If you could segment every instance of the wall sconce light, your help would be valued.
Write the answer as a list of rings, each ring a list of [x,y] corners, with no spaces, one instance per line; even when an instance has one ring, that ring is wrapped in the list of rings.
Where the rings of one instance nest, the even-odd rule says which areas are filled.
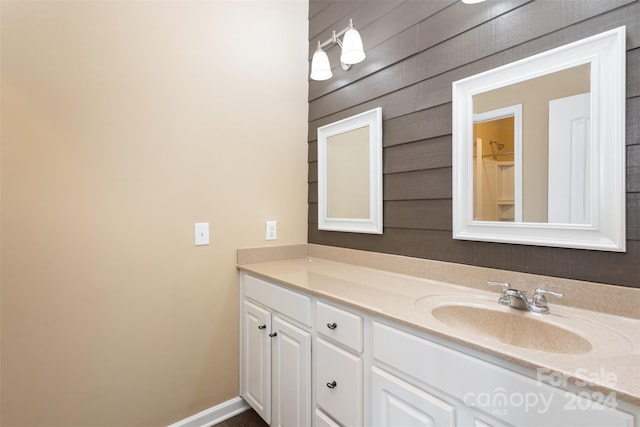
[[[341,64],[341,68],[346,71],[354,64],[358,63],[364,60],[366,56],[364,52],[362,41],[358,31],[354,29],[352,19],[350,19],[349,26],[337,33],[334,30],[331,38],[322,43],[318,41],[317,48],[312,57],[310,78],[318,81],[330,79],[333,75],[327,54],[321,49],[330,44],[338,44],[342,50],[340,58]],[[343,40],[338,39],[344,34]]]
[[[463,3],[468,4],[474,4],[483,2],[486,0],[462,0]]]

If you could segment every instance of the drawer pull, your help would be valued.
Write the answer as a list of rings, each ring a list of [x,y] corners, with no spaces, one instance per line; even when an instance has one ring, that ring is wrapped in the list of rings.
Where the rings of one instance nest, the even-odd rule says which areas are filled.
[[[272,338],[277,336],[277,332],[272,332],[274,333],[270,333],[269,336],[269,337],[273,337]]]
[[[259,331],[260,330],[262,330],[266,329],[266,325],[262,325],[258,326]]]
[[[334,322],[335,323],[329,323],[326,325],[329,329],[334,330],[336,329],[338,325]]]
[[[332,381],[332,382],[326,384],[327,387],[331,389],[334,389],[337,385],[336,381]]]

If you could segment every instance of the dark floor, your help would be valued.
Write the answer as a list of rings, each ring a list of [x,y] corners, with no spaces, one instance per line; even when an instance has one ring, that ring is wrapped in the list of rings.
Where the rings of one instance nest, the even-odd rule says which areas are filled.
[[[268,425],[252,408],[240,414],[226,420],[216,425],[218,427],[268,427]]]

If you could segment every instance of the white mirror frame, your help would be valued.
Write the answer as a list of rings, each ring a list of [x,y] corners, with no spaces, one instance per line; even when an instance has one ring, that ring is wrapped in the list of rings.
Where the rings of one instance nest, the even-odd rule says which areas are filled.
[[[382,165],[382,108],[376,108],[318,128],[317,132],[318,148],[318,230],[324,230],[360,233],[383,234]],[[327,216],[327,139],[333,136],[361,128],[365,126],[369,128],[369,214],[367,218],[336,218]]]
[[[626,251],[626,230],[625,211],[626,201],[625,174],[625,113],[626,73],[625,27],[621,27],[454,82],[452,95],[453,107],[452,127],[453,137],[453,189],[453,238],[457,239],[622,252]],[[528,223],[473,221],[473,176],[472,172],[473,96],[485,92],[587,63],[591,65],[591,190],[591,224]]]

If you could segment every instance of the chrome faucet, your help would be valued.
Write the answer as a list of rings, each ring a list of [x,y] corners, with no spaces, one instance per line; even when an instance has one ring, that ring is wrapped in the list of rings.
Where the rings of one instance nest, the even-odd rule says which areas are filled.
[[[498,301],[500,304],[509,306],[517,309],[539,313],[548,313],[549,309],[547,304],[546,295],[550,295],[559,298],[563,297],[563,294],[539,288],[535,289],[532,300],[528,300],[526,291],[519,290],[511,288],[510,283],[502,282],[489,281],[486,283],[490,286],[502,286],[502,291]]]

